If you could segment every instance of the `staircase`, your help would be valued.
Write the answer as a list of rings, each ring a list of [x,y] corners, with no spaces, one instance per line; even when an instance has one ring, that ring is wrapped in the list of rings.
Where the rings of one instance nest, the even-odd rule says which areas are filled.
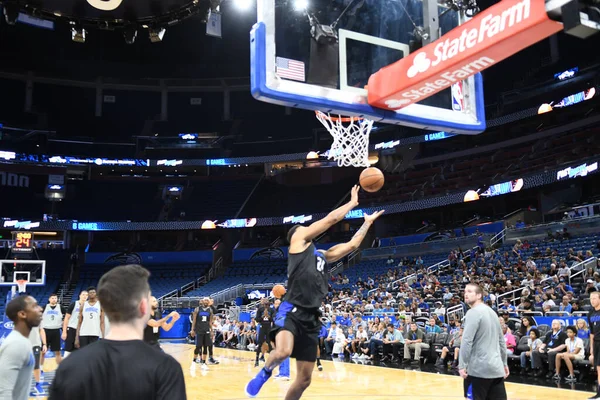
[[[61,304],[64,308],[71,304],[76,284],[73,282],[62,282],[59,287],[58,296],[60,305]]]

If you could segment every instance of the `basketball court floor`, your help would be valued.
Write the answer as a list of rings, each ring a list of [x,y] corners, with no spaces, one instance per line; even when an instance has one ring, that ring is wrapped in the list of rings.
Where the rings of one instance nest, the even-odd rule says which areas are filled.
[[[406,369],[391,368],[337,361],[323,361],[324,370],[320,372],[315,368],[311,386],[304,394],[304,399],[326,399],[331,398],[393,400],[398,399],[424,400],[429,399],[462,399],[462,379],[457,376]],[[219,365],[209,366],[209,371],[202,371],[199,364],[192,365],[193,346],[186,344],[162,344],[163,349],[177,359],[181,364],[185,376],[188,400],[236,400],[247,399],[244,389],[246,384],[258,371],[254,366],[254,353],[244,351],[215,348],[215,357],[221,361]],[[506,385],[509,399],[514,400],[558,399],[563,400],[576,400],[587,399],[592,393],[574,389],[565,384],[564,389],[559,388],[510,382]],[[257,399],[283,399],[291,381],[280,381],[271,379],[263,388]],[[51,370],[55,368],[53,358],[46,362],[47,378],[53,376]],[[295,363],[292,361],[292,380],[295,375]],[[578,385],[574,387],[586,387]]]

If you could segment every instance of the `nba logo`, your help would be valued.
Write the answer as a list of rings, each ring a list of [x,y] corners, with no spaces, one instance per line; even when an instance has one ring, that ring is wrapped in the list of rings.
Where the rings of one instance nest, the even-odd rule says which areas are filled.
[[[463,81],[459,81],[451,86],[452,98],[452,109],[455,111],[464,111],[464,106],[463,85]]]

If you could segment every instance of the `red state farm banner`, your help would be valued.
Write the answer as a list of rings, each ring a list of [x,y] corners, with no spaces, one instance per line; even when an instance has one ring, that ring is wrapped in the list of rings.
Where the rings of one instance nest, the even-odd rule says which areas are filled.
[[[418,102],[463,80],[562,30],[562,24],[552,20],[547,16],[544,0],[504,0],[480,13],[470,20],[449,32],[436,41],[403,59],[382,69],[371,76],[368,83],[368,103],[375,107],[387,109],[399,109]]]

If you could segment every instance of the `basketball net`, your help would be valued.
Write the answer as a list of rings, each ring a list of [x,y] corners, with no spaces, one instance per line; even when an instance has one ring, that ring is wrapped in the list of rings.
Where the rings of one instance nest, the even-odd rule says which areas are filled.
[[[336,161],[339,167],[370,167],[368,154],[369,135],[375,121],[357,117],[351,117],[331,116],[320,111],[316,111],[317,118],[329,132],[333,138],[333,143],[327,157]]]

